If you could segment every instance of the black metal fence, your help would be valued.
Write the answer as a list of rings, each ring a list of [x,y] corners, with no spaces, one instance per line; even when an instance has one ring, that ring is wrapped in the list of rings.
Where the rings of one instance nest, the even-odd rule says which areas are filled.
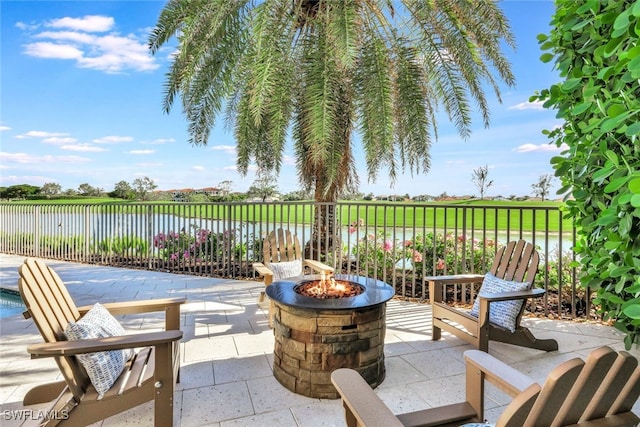
[[[189,203],[75,204],[0,204],[0,252],[4,253],[97,264],[239,279],[255,277],[252,267],[253,262],[260,261],[262,240],[272,230],[283,228],[295,231],[305,248],[306,256],[324,261],[343,273],[368,275],[393,285],[398,295],[419,300],[426,300],[428,290],[423,280],[424,276],[486,271],[492,260],[496,247],[511,240],[522,238],[537,245],[542,258],[535,285],[548,290],[543,300],[535,302],[530,309],[545,315],[564,317],[591,317],[588,293],[578,286],[573,248],[576,232],[572,223],[562,217],[561,208],[508,204],[504,205],[340,202],[336,204],[305,202],[283,202],[279,203]],[[463,301],[469,291],[461,284],[455,294]]]

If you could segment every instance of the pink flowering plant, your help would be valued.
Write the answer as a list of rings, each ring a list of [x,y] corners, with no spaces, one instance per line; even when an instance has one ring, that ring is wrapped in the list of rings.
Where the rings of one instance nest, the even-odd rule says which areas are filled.
[[[414,252],[412,259],[413,268],[418,276],[429,275],[440,275],[473,272],[478,273],[484,273],[489,269],[495,256],[496,248],[495,242],[491,239],[481,240],[468,238],[464,235],[455,236],[451,233],[429,233],[422,235],[417,235],[406,243]]]
[[[223,259],[225,248],[232,248],[232,255],[236,258],[241,258],[246,252],[246,246],[238,242],[235,230],[228,230],[222,233],[213,233],[209,230],[192,225],[192,232],[186,232],[184,229],[180,232],[159,233],[154,238],[154,247],[157,248],[161,257],[168,260],[175,261],[183,260],[200,262],[204,260],[212,260]]]
[[[411,269],[417,277],[472,272],[484,273],[488,270],[494,258],[496,249],[494,241],[489,239],[483,241],[468,239],[463,235],[455,237],[452,233],[442,234],[425,233],[406,240],[394,240],[381,232],[376,235],[369,234],[358,240],[356,244],[352,249],[352,254],[357,263],[360,270],[366,272],[369,276],[379,278],[391,278],[397,268]]]
[[[381,232],[374,234],[368,234],[358,240],[352,248],[352,254],[361,270],[365,270],[368,276],[380,279],[384,279],[391,276],[394,272],[396,264],[400,261],[405,258],[406,254],[405,248],[396,240],[392,240],[390,236]]]

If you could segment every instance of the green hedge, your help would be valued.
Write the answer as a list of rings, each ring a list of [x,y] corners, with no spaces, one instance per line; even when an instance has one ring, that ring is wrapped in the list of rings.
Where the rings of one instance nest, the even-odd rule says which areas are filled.
[[[561,155],[551,159],[557,175],[564,185],[560,192],[571,191],[573,198],[567,201],[569,214],[578,226],[578,242],[575,250],[582,265],[581,284],[597,291],[595,300],[605,320],[612,320],[617,328],[626,333],[625,344],[627,348],[640,340],[640,140],[640,44],[640,0],[626,1],[594,0],[590,1],[556,0],[556,11],[551,23],[553,28],[550,35],[539,35],[542,49],[548,51],[540,58],[546,62],[554,60],[563,81],[542,91],[531,99],[543,101],[545,107],[556,109],[564,123],[560,128],[546,132],[556,145],[568,147]]]

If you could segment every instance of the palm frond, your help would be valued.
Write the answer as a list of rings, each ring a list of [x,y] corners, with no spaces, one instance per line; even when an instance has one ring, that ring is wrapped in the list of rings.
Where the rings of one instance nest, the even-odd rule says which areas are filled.
[[[396,152],[401,159],[403,169],[407,168],[413,173],[427,172],[430,167],[430,159],[431,135],[429,131],[432,125],[432,114],[428,107],[428,96],[426,76],[420,62],[417,49],[407,43],[403,37],[399,37],[395,40],[394,51],[395,76],[394,85],[394,100],[396,147]]]
[[[331,7],[327,8],[327,18],[326,20],[328,43],[333,47],[335,56],[339,67],[345,69],[352,69],[357,58],[360,42],[359,22],[360,18],[360,2],[356,0],[345,0],[332,3]]]
[[[437,139],[436,111],[442,106],[462,137],[469,137],[473,108],[482,114],[486,126],[489,122],[489,108],[485,92],[488,85],[500,100],[499,79],[512,86],[514,80],[509,65],[501,50],[501,42],[511,47],[514,42],[504,15],[493,0],[265,0],[258,2],[247,0],[169,0],[149,38],[149,49],[155,54],[174,37],[180,42],[166,77],[163,109],[168,112],[179,95],[188,124],[191,144],[206,144],[217,118],[226,106],[226,126],[233,129],[238,149],[237,164],[240,173],[245,174],[254,162],[263,171],[279,171],[290,130],[295,149],[299,178],[308,189],[315,188],[316,199],[334,200],[341,191],[358,183],[352,141],[356,130],[361,134],[369,179],[374,180],[381,167],[387,168],[393,181],[400,171],[426,172],[430,165],[429,153],[432,141]]]
[[[394,177],[396,172],[396,164],[393,147],[393,106],[391,72],[390,64],[392,60],[385,42],[374,31],[369,30],[361,48],[360,61],[356,70],[356,84],[359,128],[362,134],[364,151],[370,180],[374,179],[382,165],[386,165],[390,171],[390,176]]]

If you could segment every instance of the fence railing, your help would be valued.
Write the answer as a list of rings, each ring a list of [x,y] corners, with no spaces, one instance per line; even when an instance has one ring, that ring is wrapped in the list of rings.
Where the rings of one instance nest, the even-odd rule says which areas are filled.
[[[262,239],[272,230],[283,228],[295,231],[305,248],[306,256],[319,259],[335,267],[337,272],[375,277],[394,286],[398,295],[423,300],[428,298],[424,276],[471,272],[484,273],[492,261],[496,247],[509,241],[521,238],[536,244],[542,258],[535,285],[548,290],[543,299],[535,302],[531,309],[544,314],[565,317],[592,316],[588,293],[578,286],[572,250],[576,235],[574,225],[563,217],[560,208],[510,205],[442,204],[342,202],[337,203],[284,202],[280,203],[134,203],[49,205],[0,203],[0,252],[4,253],[98,264],[231,278],[255,278],[251,264],[261,260]],[[463,302],[472,291],[461,285],[454,295]]]

